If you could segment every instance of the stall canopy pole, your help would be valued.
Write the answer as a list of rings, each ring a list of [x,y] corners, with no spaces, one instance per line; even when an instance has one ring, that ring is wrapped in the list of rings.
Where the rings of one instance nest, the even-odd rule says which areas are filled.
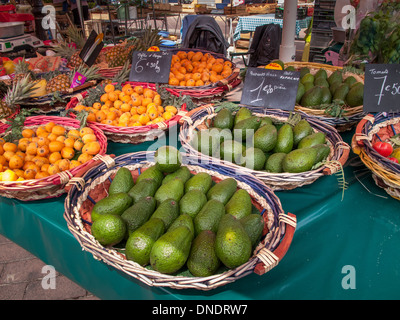
[[[284,7],[283,25],[282,36],[282,42],[280,48],[280,58],[283,62],[287,62],[294,61],[296,52],[295,39],[296,24],[297,12],[297,6],[298,0],[285,0]]]
[[[76,0],[77,7],[79,15],[79,17],[81,24],[82,34],[85,36],[84,22],[83,15],[82,11],[81,0]]]

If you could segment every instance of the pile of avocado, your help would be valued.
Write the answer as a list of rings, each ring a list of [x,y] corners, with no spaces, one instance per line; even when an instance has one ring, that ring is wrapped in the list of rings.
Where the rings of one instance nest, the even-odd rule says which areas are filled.
[[[275,173],[299,173],[311,170],[321,164],[330,154],[330,149],[324,132],[315,132],[306,119],[300,119],[294,124],[289,121],[281,122],[271,117],[261,117],[254,115],[247,107],[241,107],[236,114],[227,108],[222,108],[213,119],[211,128],[195,132],[190,144],[201,153],[246,167],[254,170]]]
[[[353,76],[344,77],[342,70],[337,70],[329,75],[325,69],[321,68],[313,75],[308,67],[304,67],[300,69],[300,79],[296,99],[296,103],[303,107],[320,109],[322,105],[328,105],[334,102],[341,103],[351,107],[355,107],[363,105],[363,100],[364,84],[360,82]],[[294,66],[289,66],[284,70],[295,71]]]
[[[156,164],[141,172],[135,182],[130,171],[125,167],[119,168],[108,190],[109,195],[96,203],[91,212],[92,223],[91,230],[93,236],[104,246],[124,247],[126,258],[135,262],[144,267],[152,269],[164,274],[180,274],[185,273],[189,276],[206,277],[241,265],[249,260],[255,247],[260,241],[264,227],[264,220],[260,213],[253,205],[249,193],[243,189],[239,189],[235,179],[227,178],[216,183],[208,173],[202,172],[193,175],[186,166],[166,161],[156,157]],[[178,151],[172,147],[163,147],[176,154]]]

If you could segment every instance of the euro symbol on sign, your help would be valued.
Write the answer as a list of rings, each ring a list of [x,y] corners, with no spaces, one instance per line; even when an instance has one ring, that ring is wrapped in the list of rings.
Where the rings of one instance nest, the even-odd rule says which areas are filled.
[[[49,5],[45,5],[47,6],[43,6],[41,13],[46,15],[44,17],[42,20],[42,28],[45,30],[52,29],[50,30],[55,30],[56,28],[55,22],[56,16],[56,11],[54,7],[55,6]]]

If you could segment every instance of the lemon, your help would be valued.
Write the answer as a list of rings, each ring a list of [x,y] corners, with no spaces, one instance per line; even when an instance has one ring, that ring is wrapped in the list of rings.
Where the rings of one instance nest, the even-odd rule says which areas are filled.
[[[13,61],[6,61],[3,63],[4,69],[5,69],[7,74],[11,74],[14,73],[15,69],[15,63],[14,65]]]
[[[13,171],[9,169],[7,169],[7,170],[3,172],[2,177],[2,181],[16,181],[18,179],[18,175]]]

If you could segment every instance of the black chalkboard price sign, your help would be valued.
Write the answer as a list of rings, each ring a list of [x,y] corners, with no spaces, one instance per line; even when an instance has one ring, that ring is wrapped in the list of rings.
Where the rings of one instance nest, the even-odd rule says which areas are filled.
[[[370,64],[366,65],[365,72],[363,107],[364,112],[393,112],[400,111],[400,64]]]
[[[294,71],[275,70],[260,68],[248,68],[245,79],[241,100],[241,104],[252,106],[263,107],[293,111],[295,106],[296,97],[300,76],[300,72]]]
[[[130,73],[129,78],[130,81],[147,82],[154,83],[168,83],[172,56],[171,52],[165,51],[134,51],[132,57],[132,64]]]

